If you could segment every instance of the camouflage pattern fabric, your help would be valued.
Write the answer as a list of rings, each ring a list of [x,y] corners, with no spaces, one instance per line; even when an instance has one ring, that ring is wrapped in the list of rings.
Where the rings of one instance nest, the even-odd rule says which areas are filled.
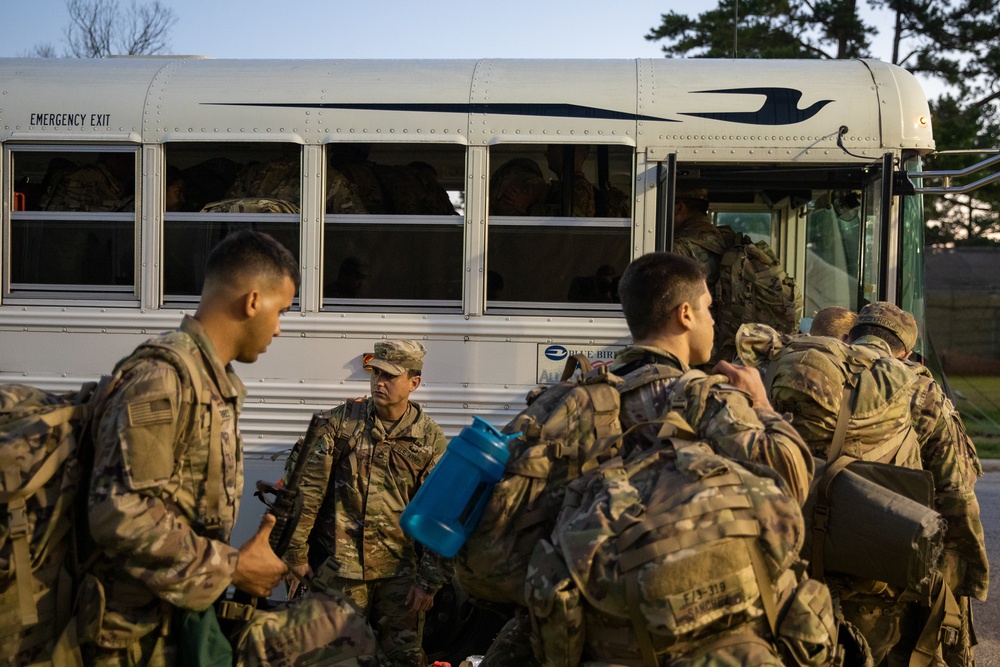
[[[106,552],[101,555],[84,584],[87,590],[78,613],[83,643],[94,645],[96,652],[132,649],[163,629],[172,606],[203,611],[221,595],[231,582],[239,552],[226,543],[236,519],[243,483],[241,437],[236,423],[247,390],[231,368],[222,365],[200,323],[185,316],[180,329],[155,340],[173,353],[155,347],[153,355],[143,354],[121,362],[128,369],[96,423],[94,472],[90,492],[90,524],[94,539]],[[209,453],[212,446],[222,448],[220,488],[208,490]],[[198,371],[202,392],[193,393],[186,365],[176,360],[184,354]],[[220,498],[218,507],[208,507],[207,500],[213,492]],[[175,451],[185,460],[185,466],[175,466]],[[211,443],[210,434],[215,428],[219,442]],[[209,517],[217,518],[218,525],[205,525]]]
[[[765,364],[768,388],[776,407],[791,410],[794,423],[817,454],[824,455],[834,429],[847,370],[841,368],[853,363],[852,372],[864,371],[864,364],[870,364],[872,379],[859,383],[858,403],[848,429],[845,453],[861,458],[883,446],[904,430],[914,442],[915,454],[897,456],[897,464],[930,471],[934,479],[935,492],[934,507],[947,522],[942,569],[946,582],[960,599],[960,605],[968,609],[967,598],[985,599],[989,575],[984,535],[973,484],[983,473],[974,447],[955,408],[925,367],[892,358],[888,345],[876,337],[862,337],[849,346],[829,338],[805,336],[789,338],[763,325],[744,325],[736,337],[740,358],[748,365]],[[921,613],[876,596],[851,598],[851,591],[844,591],[846,617],[860,628],[870,628],[869,640],[874,655],[884,654],[892,647],[907,614]],[[971,632],[965,631],[958,646],[946,647],[946,652],[960,657],[971,654]],[[791,351],[805,346],[812,350],[807,363]],[[783,374],[799,379],[786,382],[778,378]],[[962,619],[968,628],[969,618]]]
[[[686,221],[676,232],[673,251],[701,262],[708,270],[707,284],[713,296],[712,312],[715,320],[715,343],[711,363],[721,360],[732,361],[735,357],[735,334],[741,323],[765,323],[786,334],[797,333],[803,308],[803,299],[801,291],[783,269],[770,247],[764,242],[753,243],[748,237],[729,228],[713,226],[707,215],[700,215]]]
[[[572,211],[564,211],[564,183],[560,180],[555,180],[550,183],[544,206],[545,215],[555,216],[578,217],[593,217],[596,212],[596,207],[593,186],[582,172],[576,172],[572,182]]]
[[[200,212],[207,213],[300,213],[299,205],[288,200],[248,197],[243,198],[233,198],[207,203]]]
[[[489,211],[491,215],[505,216],[538,215],[542,214],[541,205],[548,193],[548,186],[541,169],[535,161],[528,158],[513,158],[502,165],[491,175],[489,195]]]
[[[531,620],[525,609],[520,609],[501,629],[480,662],[478,667],[533,667],[538,664],[534,656],[531,643],[532,631]]]
[[[775,409],[792,414],[792,423],[817,457],[827,457],[844,393],[845,382],[857,383],[857,395],[848,421],[843,453],[858,459],[887,462],[917,469],[921,468],[918,439],[913,427],[911,403],[917,377],[905,364],[868,345],[849,345],[830,337],[804,335],[786,339],[766,325],[744,325],[738,332],[736,341],[739,358],[747,366],[758,366],[762,360],[757,355],[763,354],[767,363],[765,385]]]
[[[386,663],[403,667],[424,667],[427,663],[426,656],[422,648],[422,642],[425,613],[413,611],[406,603],[407,595],[413,583],[412,576],[367,580],[349,579],[325,576],[326,572],[321,570],[320,578],[314,585],[327,593],[342,595],[360,619],[369,619],[371,629]]]
[[[547,536],[554,524],[567,483],[616,453],[620,444],[619,391],[623,380],[605,371],[590,371],[575,379],[536,388],[527,395],[528,406],[502,429],[504,433],[522,433],[507,444],[510,456],[501,479],[495,484],[478,523],[454,559],[460,584],[473,596],[494,602],[524,605],[524,579],[531,553],[538,540]]]
[[[290,564],[297,565],[313,561],[317,570],[312,585],[322,590],[330,590],[333,579],[352,580],[358,585],[395,579],[419,586],[423,591],[432,594],[452,578],[453,568],[450,561],[426,549],[418,556],[416,543],[402,532],[398,522],[399,516],[444,452],[447,442],[440,428],[416,403],[410,402],[405,414],[390,432],[376,415],[373,399],[365,401],[362,419],[346,433],[348,403],[320,414],[328,423],[314,441],[307,441],[293,453],[297,456],[304,452],[309,456],[300,487],[304,499],[301,517],[285,557]],[[392,606],[397,618],[413,616],[403,604]],[[420,634],[415,629],[412,638],[418,651]],[[286,470],[294,467],[295,459],[290,455]],[[389,621],[372,618],[373,624]]]
[[[70,622],[73,594],[70,577],[76,570],[72,551],[78,484],[85,471],[79,452],[87,447],[84,435],[94,383],[89,383],[77,394],[53,394],[26,385],[0,384],[0,504],[4,508],[0,515],[0,663],[3,667],[39,663],[55,658],[57,639]],[[18,531],[17,518],[23,521]]]
[[[326,200],[325,209],[327,213],[336,214],[365,214],[369,213],[361,197],[344,174],[328,166],[326,177]]]
[[[342,667],[379,667],[378,651],[373,633],[363,616],[337,591],[326,593],[312,592],[291,602],[280,605],[275,609],[266,611],[258,610],[241,632],[236,651],[236,667],[301,667],[316,665],[326,665]]]
[[[800,435],[779,413],[769,409],[754,407],[747,394],[728,384],[725,377],[704,375],[681,386],[674,384],[678,378],[690,369],[672,353],[654,347],[630,346],[617,355],[610,371],[617,372],[639,365],[645,366],[630,376],[641,386],[623,395],[621,423],[624,429],[655,420],[667,410],[674,399],[682,406],[678,410],[687,422],[696,429],[697,437],[710,443],[717,452],[738,462],[751,462],[767,466],[783,481],[790,495],[801,504],[805,501],[813,472],[812,458]]]
[[[341,165],[338,168],[359,198],[362,206],[370,214],[381,214],[389,212],[385,196],[378,174],[384,168],[371,162],[354,162]]]
[[[98,212],[110,212],[132,210],[133,195],[120,180],[114,177],[105,165],[97,163],[71,168],[65,168],[54,174],[47,191],[42,197],[40,203],[42,210],[53,211]]]
[[[753,474],[740,465],[713,452],[707,443],[685,443],[664,441],[625,459],[615,458],[570,484],[552,540],[540,542],[533,555],[527,585],[536,659],[547,665],[575,665],[580,660],[617,664],[651,664],[652,654],[670,664],[727,665],[827,665],[835,655],[836,633],[832,601],[825,587],[807,581],[795,571],[805,529],[797,502],[786,494],[777,480]],[[774,621],[778,636],[772,636],[764,609],[773,601],[776,605]]]
[[[262,198],[283,200],[298,207],[301,200],[301,186],[300,179],[301,169],[299,161],[295,160],[276,160],[267,162],[250,164],[240,172],[226,193],[226,198]]]

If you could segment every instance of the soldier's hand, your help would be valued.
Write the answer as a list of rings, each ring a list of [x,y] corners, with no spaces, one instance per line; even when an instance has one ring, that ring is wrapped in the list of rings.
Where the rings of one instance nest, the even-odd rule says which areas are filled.
[[[425,593],[418,585],[414,584],[409,589],[405,603],[409,607],[414,611],[420,612],[424,612],[428,611],[432,608],[434,599],[434,594]]]
[[[235,587],[251,595],[259,597],[268,597],[273,589],[279,582],[288,569],[285,563],[275,555],[269,544],[269,537],[276,520],[270,513],[264,515],[258,530],[239,550],[239,557],[233,581]]]
[[[725,361],[719,361],[713,369],[713,373],[725,375],[732,385],[748,393],[752,399],[754,408],[772,409],[760,373],[757,369],[735,364]]]
[[[312,578],[314,573],[308,562],[300,565],[289,565],[289,572],[283,577],[288,590],[287,597],[290,601],[306,589],[308,580]]]

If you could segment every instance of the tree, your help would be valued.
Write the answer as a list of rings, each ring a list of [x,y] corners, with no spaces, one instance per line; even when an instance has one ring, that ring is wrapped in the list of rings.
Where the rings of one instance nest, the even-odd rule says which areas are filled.
[[[995,26],[1000,25],[1000,10],[994,0],[865,0],[870,11],[887,13],[893,24],[890,34],[891,62],[914,72],[943,81],[951,91],[931,103],[938,149],[996,147],[1000,138],[1000,36]],[[669,57],[815,58],[820,59],[871,57],[872,39],[877,39],[878,31],[862,19],[858,0],[720,0],[720,5],[693,18],[673,11],[661,16],[661,24],[645,36],[650,41],[663,41],[662,51]],[[972,243],[984,234],[999,233],[1000,187],[978,191],[975,198],[945,196],[926,208],[928,216],[936,225],[928,230],[932,241]],[[970,164],[972,156],[944,156],[934,159],[930,168],[951,169]]]
[[[63,34],[68,47],[67,56],[82,58],[101,57],[111,55],[149,55],[163,53],[168,47],[168,34],[177,21],[174,11],[157,1],[140,4],[133,0],[123,7],[119,0],[65,0],[70,20]],[[32,55],[39,57],[55,57],[55,50],[51,45],[45,44],[34,47]]]

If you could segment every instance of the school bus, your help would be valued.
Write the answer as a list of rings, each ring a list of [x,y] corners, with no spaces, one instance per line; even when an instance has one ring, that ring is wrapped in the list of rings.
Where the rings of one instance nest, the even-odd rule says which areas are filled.
[[[923,204],[910,179],[934,145],[927,99],[911,74],[878,61],[551,60],[233,60],[139,57],[99,59],[0,59],[0,211],[0,379],[67,391],[101,375],[145,337],[173,327],[196,306],[206,255],[232,229],[253,228],[273,234],[299,257],[303,283],[280,336],[256,364],[237,368],[250,390],[242,423],[249,469],[259,460],[264,477],[276,477],[269,457],[291,445],[314,411],[369,392],[362,358],[380,338],[414,338],[428,346],[423,385],[415,396],[451,436],[477,414],[499,426],[518,412],[530,387],[557,379],[567,354],[584,353],[600,366],[629,340],[613,284],[631,258],[671,246],[675,194],[688,186],[708,191],[712,219],[768,242],[805,296],[805,317],[828,305],[858,306],[876,299],[893,301],[914,313],[923,330]]]

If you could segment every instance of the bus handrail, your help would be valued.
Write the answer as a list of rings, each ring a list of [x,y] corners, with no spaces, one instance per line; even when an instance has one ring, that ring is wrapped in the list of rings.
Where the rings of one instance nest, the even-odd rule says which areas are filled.
[[[933,186],[916,186],[913,192],[921,194],[965,194],[1000,180],[1000,168],[995,172],[976,181],[962,185],[952,185],[952,179],[961,178],[990,167],[1000,162],[1000,147],[989,149],[962,149],[938,151],[932,155],[974,154],[993,153],[997,154],[962,169],[952,170],[937,170],[913,172],[906,172],[907,177],[913,180],[922,182],[931,179],[943,179],[943,185]]]

